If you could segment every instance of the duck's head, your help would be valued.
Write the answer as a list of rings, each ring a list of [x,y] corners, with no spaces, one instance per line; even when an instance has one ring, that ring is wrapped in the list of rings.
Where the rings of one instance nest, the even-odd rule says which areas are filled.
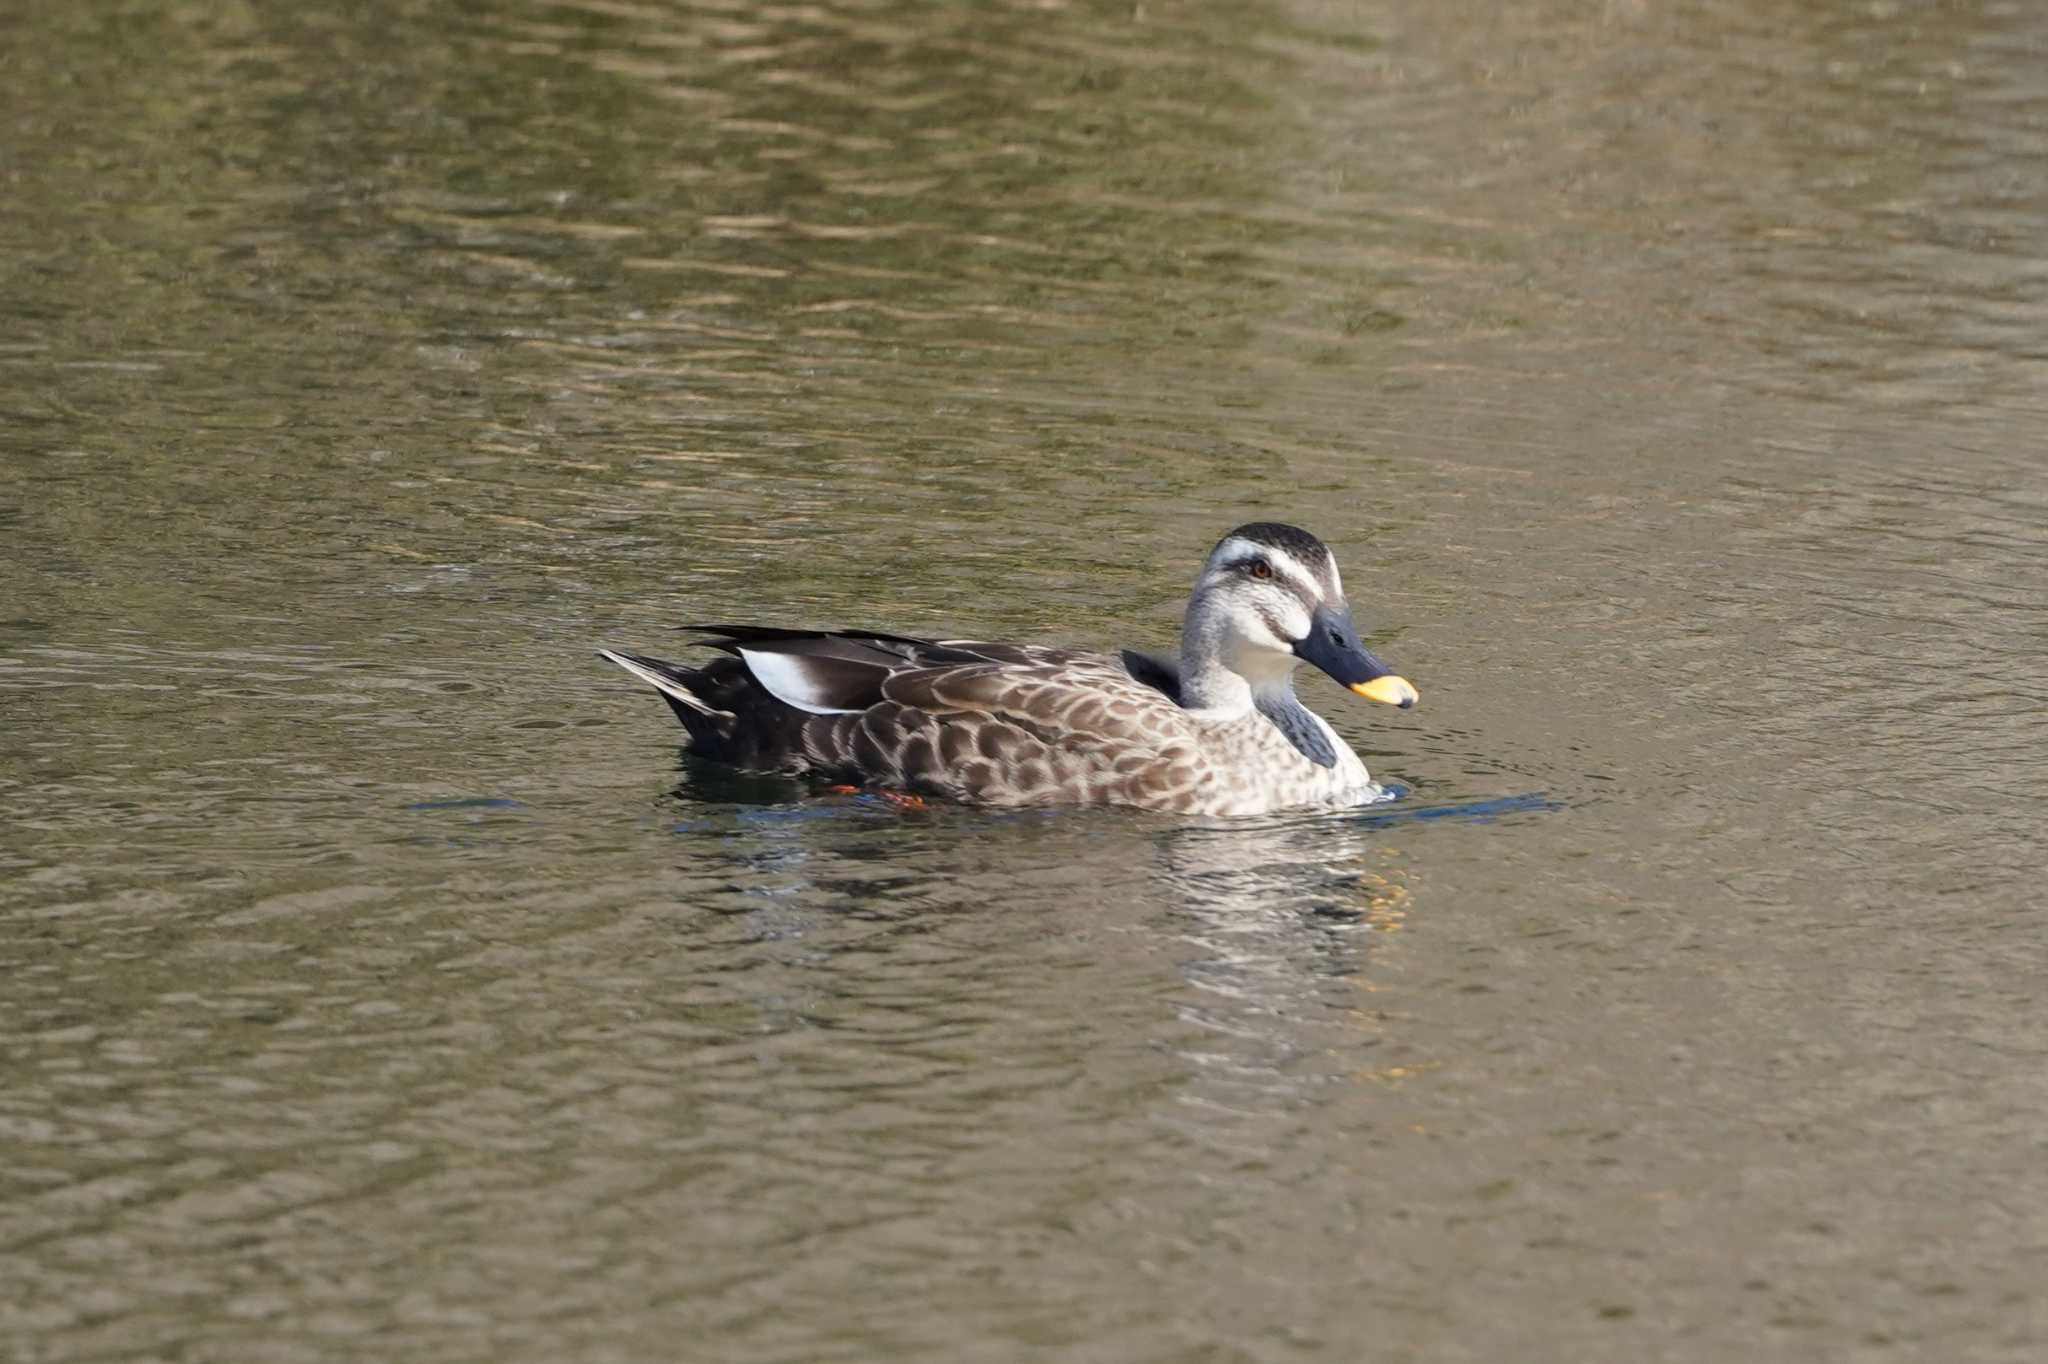
[[[1255,693],[1290,685],[1292,673],[1301,662],[1309,662],[1361,697],[1406,708],[1418,701],[1418,691],[1363,646],[1352,620],[1333,555],[1317,537],[1290,525],[1260,521],[1235,528],[1215,546],[1204,565],[1188,607],[1183,644],[1183,673],[1218,664],[1242,678]]]

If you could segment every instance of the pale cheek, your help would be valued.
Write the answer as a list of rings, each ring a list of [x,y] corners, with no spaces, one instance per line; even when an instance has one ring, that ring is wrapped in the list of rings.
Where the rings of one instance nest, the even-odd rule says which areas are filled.
[[[1294,639],[1306,636],[1309,624],[1307,614],[1290,595],[1285,602],[1271,601],[1246,624],[1242,647],[1235,651],[1235,669],[1259,686],[1292,673],[1297,660],[1292,651]],[[1292,630],[1292,635],[1280,634],[1280,630]]]
[[[1281,624],[1288,633],[1276,642],[1282,650],[1291,650],[1294,641],[1306,638],[1310,632],[1312,617],[1290,593],[1280,607],[1272,612],[1273,619]]]

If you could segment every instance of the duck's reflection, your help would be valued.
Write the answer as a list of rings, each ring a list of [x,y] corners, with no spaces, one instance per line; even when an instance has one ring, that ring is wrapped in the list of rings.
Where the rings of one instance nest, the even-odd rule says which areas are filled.
[[[1341,930],[1362,926],[1388,931],[1401,925],[1410,894],[1384,837],[1360,812],[1322,812],[1275,819],[1190,825],[1164,832],[1159,839],[1159,870],[1163,883],[1178,892],[1184,914],[1221,925],[1233,935],[1278,922],[1314,929],[1324,942],[1356,944],[1358,940]]]
[[[848,797],[705,812],[687,824],[696,905],[723,911],[698,942],[722,958],[720,990],[753,1010],[756,1029],[816,1028],[901,1042],[981,1073],[991,1091],[1079,1083],[1152,1096],[1124,1119],[1167,1124],[1187,1137],[1233,1149],[1261,1147],[1333,1085],[1413,1075],[1425,1067],[1399,1039],[1401,1013],[1382,991],[1400,976],[1401,941],[1415,907],[1417,879],[1385,831],[1359,811],[1202,823],[1101,811],[995,812],[937,807],[913,815]]]
[[[1185,984],[1176,1008],[1183,1054],[1193,1065],[1166,1118],[1193,1137],[1264,1149],[1274,1137],[1271,1123],[1284,1123],[1336,1083],[1417,1072],[1419,1065],[1398,1043],[1399,1014],[1384,1003],[1383,981],[1399,978],[1402,933],[1413,909],[1415,879],[1389,841],[1354,811],[1173,830],[1159,840],[1157,877],[1169,895],[1160,923],[1180,946],[1174,965]]]

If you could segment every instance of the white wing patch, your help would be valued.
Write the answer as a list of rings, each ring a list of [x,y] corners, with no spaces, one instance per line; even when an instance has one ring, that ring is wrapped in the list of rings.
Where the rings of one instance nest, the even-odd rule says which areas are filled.
[[[814,714],[853,714],[857,711],[825,704],[825,692],[805,670],[801,657],[741,649],[737,650],[755,680],[776,699],[794,708]]]

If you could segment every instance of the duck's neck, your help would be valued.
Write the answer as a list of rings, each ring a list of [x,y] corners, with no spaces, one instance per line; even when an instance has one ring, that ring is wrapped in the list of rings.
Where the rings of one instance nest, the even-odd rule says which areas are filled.
[[[1273,656],[1270,651],[1234,650],[1223,619],[1197,605],[1191,609],[1183,627],[1180,676],[1181,703],[1185,708],[1233,716],[1267,708],[1271,704],[1295,704],[1292,690],[1293,659]]]
[[[1191,658],[1183,653],[1180,681],[1180,698],[1183,708],[1227,715],[1249,714],[1255,707],[1253,691],[1244,678],[1213,660],[1205,662]]]
[[[1231,720],[1259,715],[1272,724],[1304,757],[1321,767],[1333,767],[1340,761],[1327,727],[1296,698],[1289,672],[1264,685],[1254,688],[1243,676],[1212,661],[1206,664],[1184,655],[1180,697],[1184,707],[1218,719]]]

